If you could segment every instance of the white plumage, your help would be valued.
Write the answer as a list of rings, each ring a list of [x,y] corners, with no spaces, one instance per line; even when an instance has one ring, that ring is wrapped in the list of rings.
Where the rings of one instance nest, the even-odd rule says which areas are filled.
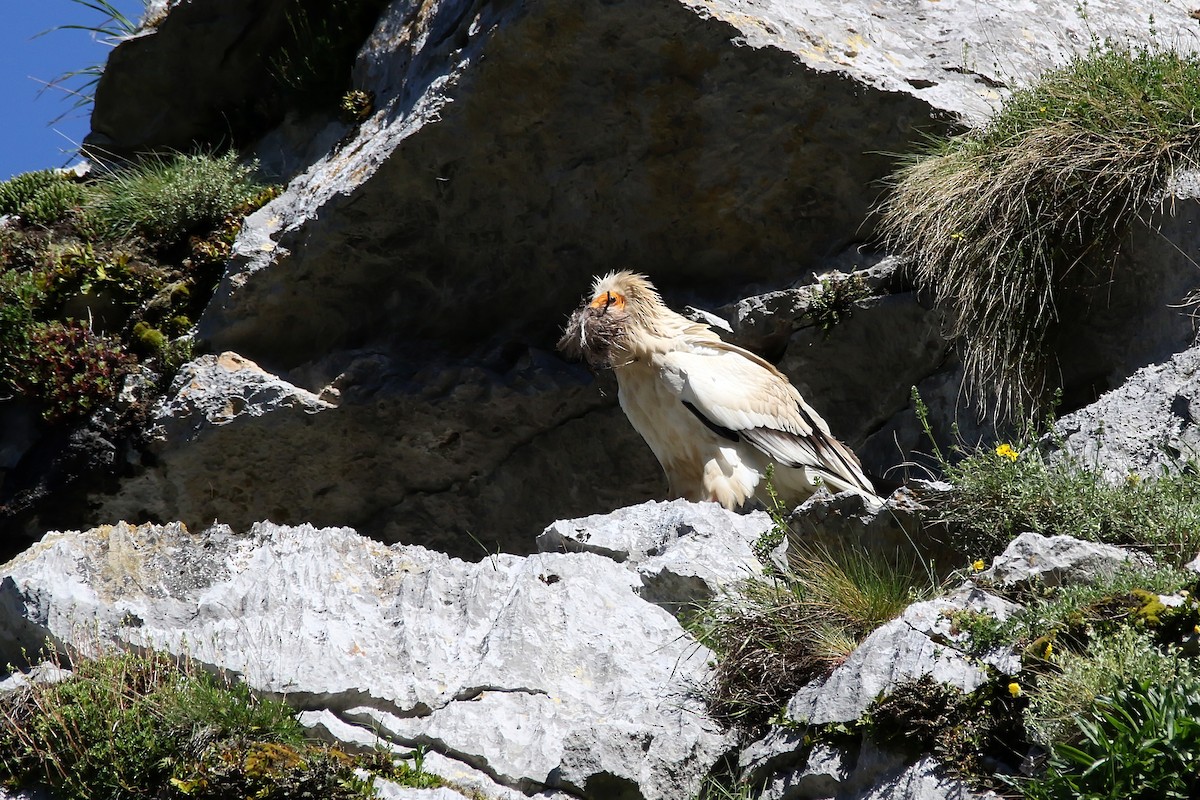
[[[781,501],[790,506],[799,503],[823,484],[835,492],[850,490],[864,496],[873,507],[881,504],[854,453],[834,438],[825,423],[781,372],[760,357],[720,339],[708,326],[691,321],[668,309],[647,277],[622,270],[597,279],[590,298],[574,313],[558,346],[570,355],[585,358],[593,367],[612,367],[618,380],[620,404],[635,429],[642,435],[667,474],[671,496],[695,500],[714,500],[729,508],[740,507],[753,495],[767,503],[764,481],[768,466],[774,464],[772,484]]]

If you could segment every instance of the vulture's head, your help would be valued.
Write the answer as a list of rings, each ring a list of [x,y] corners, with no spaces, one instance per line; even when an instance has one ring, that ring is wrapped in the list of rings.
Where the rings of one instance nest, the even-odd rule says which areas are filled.
[[[569,359],[585,361],[592,369],[619,366],[630,356],[631,346],[641,333],[654,327],[654,319],[659,310],[665,308],[657,291],[645,276],[620,270],[594,280],[591,293],[569,319],[562,337],[557,346]]]

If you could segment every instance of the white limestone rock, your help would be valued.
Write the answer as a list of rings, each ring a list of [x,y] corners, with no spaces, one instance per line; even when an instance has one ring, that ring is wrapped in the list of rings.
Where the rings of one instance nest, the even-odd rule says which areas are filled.
[[[754,544],[774,525],[768,515],[760,511],[744,515],[731,512],[712,502],[694,503],[682,499],[665,502],[652,501],[603,514],[551,523],[537,538],[538,549],[544,552],[591,552],[627,565],[641,577],[641,596],[674,612],[684,606],[710,600],[731,585],[762,574],[763,566],[754,553]]]
[[[600,799],[616,785],[645,800],[689,797],[733,741],[706,718],[696,690],[708,675],[710,653],[687,635],[669,613],[637,597],[638,575],[611,560],[585,553],[496,556],[471,564],[416,546],[385,546],[346,529],[289,528],[262,522],[243,536],[220,526],[196,535],[179,525],[133,527],[123,523],[83,532],[54,533],[8,564],[0,598],[0,639],[5,657],[16,660],[23,645],[35,649],[46,636],[68,648],[97,640],[160,648],[241,676],[253,687],[377,733],[399,746],[428,745],[432,751],[472,767],[496,784],[527,793],[557,788]]]
[[[1144,557],[1116,546],[1080,540],[1066,535],[1046,536],[1032,532],[1025,532],[1016,537],[1001,554],[995,557],[990,568],[981,573],[979,577],[992,581],[1001,586],[1036,579],[1048,586],[1058,586],[1066,582],[1075,583],[1093,582],[1129,564],[1145,563]]]
[[[1131,477],[1151,478],[1163,472],[1176,472],[1190,460],[1200,457],[1200,379],[1200,348],[1191,348],[1164,362],[1144,367],[1122,385],[1100,397],[1096,402],[1057,421],[1055,435],[1047,438],[1050,443],[1059,443],[1076,463],[1095,467],[1106,480],[1118,485]]]

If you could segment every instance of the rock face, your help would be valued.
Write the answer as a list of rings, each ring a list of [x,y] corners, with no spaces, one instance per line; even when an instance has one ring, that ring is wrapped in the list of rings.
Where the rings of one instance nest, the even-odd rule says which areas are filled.
[[[22,647],[34,653],[47,636],[70,651],[109,641],[163,649],[240,676],[255,688],[280,695],[307,711],[305,720],[351,741],[378,738],[399,748],[427,744],[451,776],[508,796],[557,789],[576,797],[671,799],[694,796],[704,777],[734,742],[705,717],[698,690],[707,675],[710,653],[684,633],[674,616],[637,596],[638,575],[610,559],[588,553],[497,555],[471,564],[416,546],[385,546],[348,530],[259,525],[243,536],[221,526],[193,534],[180,525],[132,527],[122,524],[79,533],[54,533],[6,566],[0,597],[0,639],[5,659],[20,660]]]
[[[636,571],[642,582],[641,596],[675,613],[714,599],[726,586],[762,575],[762,566],[753,550],[758,539],[771,530],[773,523],[763,511],[740,517],[713,503],[693,503],[677,500],[667,503],[651,502],[581,519],[556,521],[537,537],[538,549],[544,552],[591,552],[611,559]]]
[[[1047,537],[1033,532],[1025,532],[1015,538],[1001,555],[995,557],[990,568],[980,575],[1000,586],[1009,586],[1026,581],[1038,580],[1047,586],[1059,586],[1068,583],[1094,583],[1110,576],[1124,566],[1140,563],[1141,559],[1131,552],[1115,546],[1083,541],[1064,535]]]
[[[1056,426],[1064,451],[1082,465],[1095,465],[1109,481],[1123,482],[1131,475],[1149,477],[1164,471],[1176,471],[1200,454],[1200,432],[1195,415],[1200,414],[1200,391],[1196,378],[1200,365],[1200,349],[1192,348],[1173,357],[1169,361],[1144,368],[1123,385],[1104,395],[1093,404],[1059,420]]]
[[[1185,9],[1142,0],[1085,9],[1019,3],[985,11],[954,0],[914,8],[865,3],[628,0],[581,3],[553,0],[482,4],[460,0],[363,0],[369,24],[344,25],[345,62],[326,70],[373,99],[370,116],[352,125],[338,118],[338,97],[280,84],[279,66],[298,36],[283,0],[156,3],[151,26],[116,49],[98,88],[91,145],[112,153],[235,142],[289,184],[280,197],[247,219],[218,292],[200,322],[200,343],[212,353],[234,352],[292,388],[329,404],[303,413],[288,405],[254,417],[246,384],[218,381],[205,385],[212,407],[234,409],[230,420],[178,433],[199,418],[174,396],[158,408],[151,445],[116,482],[91,493],[70,525],[84,527],[121,518],[206,525],[215,517],[241,528],[261,519],[352,526],[368,535],[478,555],[478,531],[489,531],[483,548],[528,553],[528,533],[552,522],[663,496],[666,484],[648,450],[614,407],[614,389],[552,353],[559,327],[595,274],[623,266],[646,270],[676,308],[691,304],[729,322],[730,334],[776,360],[871,470],[896,477],[928,447],[908,401],[911,386],[920,386],[944,445],[954,423],[968,441],[990,430],[963,399],[954,356],[939,333],[939,318],[873,244],[871,208],[896,160],[926,134],[981,121],[1005,92],[1100,38],[1143,40],[1151,13],[1160,38],[1186,46],[1193,23]],[[1100,305],[1069,304],[1086,312],[1065,327],[1060,362],[1071,402],[1084,404],[1140,367],[1165,358],[1191,336],[1187,315],[1175,308],[1193,271],[1182,256],[1199,207],[1180,184],[1170,214],[1136,232]],[[826,331],[805,314],[820,287],[808,275],[860,269],[872,289],[843,321]],[[26,445],[0,446],[9,461]]]
[[[218,519],[243,528],[265,518],[285,523],[331,525],[343,520],[360,521],[373,536],[389,541],[417,542],[474,559],[498,549],[526,554],[533,549],[533,535],[563,509],[584,513],[598,500],[616,506],[623,497],[649,498],[661,491],[656,461],[640,440],[630,441],[627,453],[596,452],[588,425],[628,426],[580,377],[579,370],[547,355],[528,351],[486,360],[432,363],[399,358],[384,352],[360,351],[345,356],[319,396],[276,376],[234,353],[203,357],[182,371],[151,420],[145,462],[153,464],[123,482],[115,493],[94,498],[96,518],[165,521],[177,517],[196,527]],[[589,474],[619,472],[622,456],[636,480],[586,485]],[[574,472],[561,468],[568,459],[585,466]]]

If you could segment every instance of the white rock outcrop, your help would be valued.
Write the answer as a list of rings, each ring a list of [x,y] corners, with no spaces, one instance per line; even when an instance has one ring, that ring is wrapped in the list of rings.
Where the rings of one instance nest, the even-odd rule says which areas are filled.
[[[0,593],[0,636],[4,656],[14,661],[48,637],[71,650],[106,642],[163,649],[240,676],[256,689],[283,696],[306,712],[305,720],[337,734],[345,729],[403,747],[425,744],[457,778],[496,791],[533,793],[558,790],[599,800],[620,797],[673,800],[694,795],[708,772],[733,744],[706,716],[698,690],[708,675],[710,653],[686,634],[672,615],[637,596],[639,576],[621,564],[589,553],[498,555],[471,564],[416,546],[385,546],[346,529],[289,528],[262,522],[243,536],[221,526],[193,534],[179,524],[131,526],[122,523],[82,532],[54,533],[7,565]]]

